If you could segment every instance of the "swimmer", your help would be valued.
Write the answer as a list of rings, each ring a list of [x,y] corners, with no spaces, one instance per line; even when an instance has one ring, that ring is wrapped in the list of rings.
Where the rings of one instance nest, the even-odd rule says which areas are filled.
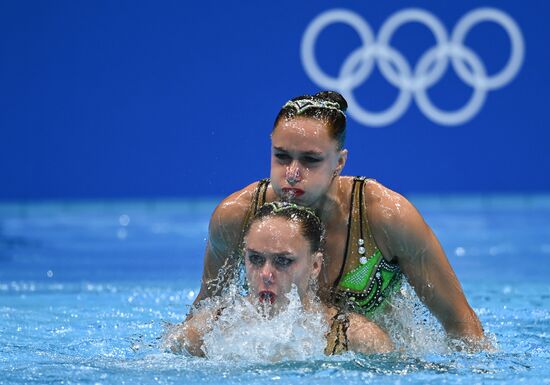
[[[458,280],[437,238],[416,209],[407,199],[373,179],[341,175],[349,152],[344,147],[347,102],[338,92],[321,92],[312,96],[307,95],[293,98],[284,105],[277,115],[271,135],[271,178],[255,182],[225,198],[216,208],[211,218],[205,256],[201,289],[194,303],[220,294],[234,278],[243,260],[242,250],[244,231],[257,210],[265,202],[288,200],[314,210],[326,226],[326,243],[323,263],[319,277],[319,295],[326,303],[354,310],[369,317],[378,312],[399,287],[402,277],[406,278],[420,299],[443,326],[448,336],[462,340],[473,348],[484,345],[484,333],[478,317],[468,303]],[[359,155],[367,162],[381,161],[369,158],[368,146],[385,145],[391,157],[391,145],[368,142],[364,146],[364,152]]]
[[[393,345],[387,334],[375,324],[364,316],[354,313],[346,313],[320,303],[315,295],[314,284],[321,270],[323,257],[322,250],[324,235],[324,226],[313,211],[292,203],[273,202],[263,205],[251,220],[245,232],[244,245],[245,273],[249,289],[247,300],[257,305],[258,311],[267,310],[269,318],[287,309],[289,300],[287,296],[293,287],[296,288],[301,304],[306,312],[320,311],[326,325],[326,346],[323,352],[328,355],[340,353],[348,350],[363,353],[385,353],[393,350]],[[184,323],[175,338],[172,350],[177,351],[183,348],[193,355],[204,356],[203,338],[222,313],[235,310],[229,306],[220,309],[204,306],[198,309],[193,316]],[[238,322],[239,327],[247,327],[247,322]]]

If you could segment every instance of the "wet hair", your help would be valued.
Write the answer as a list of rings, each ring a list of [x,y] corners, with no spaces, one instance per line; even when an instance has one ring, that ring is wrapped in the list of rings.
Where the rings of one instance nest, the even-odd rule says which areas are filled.
[[[289,120],[297,116],[301,116],[321,120],[326,124],[330,137],[337,141],[339,150],[343,148],[345,140],[346,128],[346,119],[345,112],[348,106],[346,101],[340,93],[333,91],[323,91],[313,95],[304,95],[293,98],[282,107],[277,116],[274,123],[273,131],[281,119],[285,119]]]
[[[301,228],[301,233],[309,242],[311,252],[321,251],[324,243],[325,231],[325,227],[313,210],[293,203],[276,201],[267,203],[260,207],[260,208],[249,222],[247,229],[246,227],[245,236],[249,231],[251,226],[256,222],[269,218],[279,217],[299,223]]]

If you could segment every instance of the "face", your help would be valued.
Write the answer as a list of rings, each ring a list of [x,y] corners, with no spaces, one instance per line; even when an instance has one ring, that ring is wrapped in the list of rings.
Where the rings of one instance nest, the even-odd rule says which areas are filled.
[[[307,295],[310,279],[317,277],[321,268],[321,254],[310,250],[310,243],[301,233],[301,223],[279,217],[267,217],[252,224],[245,239],[245,267],[252,300],[257,299],[261,302],[270,301],[276,311],[286,304],[285,294],[289,292],[293,284],[298,288],[298,292],[302,301]]]
[[[272,138],[271,182],[277,196],[285,200],[292,201],[305,206],[314,207],[324,196],[328,190],[335,176],[339,174],[345,163],[347,155],[347,150],[338,150],[338,142],[331,137],[325,123],[316,119],[304,117],[296,117],[291,119],[281,119],[273,131]]]

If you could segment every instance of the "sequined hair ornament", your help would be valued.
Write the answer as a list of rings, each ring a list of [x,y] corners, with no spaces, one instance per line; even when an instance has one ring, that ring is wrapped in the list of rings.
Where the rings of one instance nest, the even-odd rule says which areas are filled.
[[[313,217],[317,222],[321,223],[319,218],[314,211],[306,207],[298,205],[294,203],[290,202],[269,202],[264,205],[272,207],[272,213],[278,213],[285,210],[292,209],[304,212]]]
[[[311,99],[301,99],[297,100],[291,100],[286,103],[283,107],[283,109],[287,107],[295,109],[298,115],[299,115],[312,108],[323,108],[327,109],[334,110],[340,113],[345,117],[345,113],[341,109],[338,103],[330,101]]]

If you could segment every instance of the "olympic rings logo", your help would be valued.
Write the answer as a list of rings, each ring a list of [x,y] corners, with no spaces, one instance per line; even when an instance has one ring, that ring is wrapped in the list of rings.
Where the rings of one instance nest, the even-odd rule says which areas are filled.
[[[309,25],[304,34],[301,45],[301,57],[306,73],[318,86],[339,91],[348,100],[348,111],[353,118],[367,126],[384,126],[393,123],[405,113],[413,97],[421,111],[431,120],[442,125],[460,125],[473,118],[481,110],[488,91],[503,87],[513,79],[521,68],[524,56],[524,43],[521,30],[513,19],[502,11],[492,8],[481,8],[475,9],[466,14],[458,21],[449,39],[445,28],[441,21],[428,11],[410,7],[393,14],[382,26],[376,39],[369,24],[354,12],[342,9],[333,9],[319,15]],[[511,43],[511,52],[509,60],[502,70],[492,76],[488,76],[484,64],[475,52],[463,45],[465,39],[471,28],[477,24],[486,21],[494,22],[500,25],[508,35]],[[315,47],[318,37],[322,30],[332,23],[343,23],[352,27],[358,34],[363,44],[348,56],[341,67],[338,77],[330,77],[318,65],[315,54]],[[403,55],[391,46],[391,39],[396,30],[408,22],[418,22],[424,24],[434,35],[437,44],[421,56],[413,69]],[[369,112],[358,104],[353,94],[354,89],[367,80],[376,64],[387,81],[400,90],[393,105],[381,112]],[[443,77],[448,67],[449,59],[459,78],[473,89],[473,94],[464,106],[454,111],[445,111],[434,105],[428,96],[427,90]]]

